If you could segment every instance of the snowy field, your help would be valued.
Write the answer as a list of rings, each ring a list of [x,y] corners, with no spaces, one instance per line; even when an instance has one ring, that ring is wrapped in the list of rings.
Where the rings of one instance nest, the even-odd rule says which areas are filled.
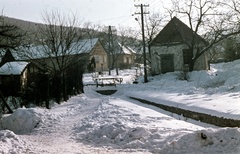
[[[142,83],[142,77],[138,78],[139,84],[131,84],[135,79],[136,70],[128,70],[120,71],[120,75],[123,79],[123,84],[117,85],[115,94],[108,96],[101,95],[95,92],[96,86],[85,86],[85,93],[71,98],[68,102],[64,102],[60,105],[55,104],[50,110],[38,108],[18,109],[11,115],[5,115],[0,122],[0,153],[5,154],[24,154],[86,154],[90,153],[97,154],[124,154],[128,153],[137,154],[204,154],[208,153],[215,154],[236,154],[240,153],[240,130],[237,128],[221,128],[182,117],[162,110],[152,106],[146,105],[134,100],[129,99],[128,96],[132,96],[160,103],[195,111],[228,118],[239,119],[240,115],[240,61],[233,61],[235,62],[216,64],[212,66],[210,71],[199,71],[190,73],[188,81],[182,80],[178,72],[170,73],[153,77],[149,77],[149,82],[145,84]],[[86,74],[84,78],[85,85],[93,83],[92,78],[92,74]]]

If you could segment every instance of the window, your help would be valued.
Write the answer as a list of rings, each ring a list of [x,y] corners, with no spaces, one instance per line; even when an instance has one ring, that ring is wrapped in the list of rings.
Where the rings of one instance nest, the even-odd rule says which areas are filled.
[[[99,57],[100,56],[96,55],[93,57],[95,58],[95,62],[98,63],[99,63]]]
[[[127,61],[126,57],[123,57],[124,60],[123,60],[125,64]]]
[[[107,61],[107,56],[103,56],[103,63],[106,63]]]
[[[99,56],[99,63],[102,63],[103,61],[103,56],[99,55],[98,58]]]

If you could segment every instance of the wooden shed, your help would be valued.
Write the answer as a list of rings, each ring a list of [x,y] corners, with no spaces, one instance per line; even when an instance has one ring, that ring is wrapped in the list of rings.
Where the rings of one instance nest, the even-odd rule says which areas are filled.
[[[21,61],[15,61],[13,62],[8,62],[4,64],[4,65],[0,67],[0,87],[4,96],[19,96],[21,91],[21,87],[24,86],[26,80],[26,69],[29,62]]]

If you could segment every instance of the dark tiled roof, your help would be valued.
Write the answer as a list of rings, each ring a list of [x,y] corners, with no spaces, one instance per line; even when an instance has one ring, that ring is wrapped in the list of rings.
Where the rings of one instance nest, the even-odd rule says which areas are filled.
[[[160,32],[153,40],[150,44],[150,46],[161,45],[168,45],[173,44],[186,43],[186,42],[190,43],[192,41],[193,35],[193,31],[184,23],[177,18],[175,17],[173,17],[170,21]],[[195,37],[195,42],[198,43],[202,42],[203,43],[207,43],[203,38],[196,34]]]

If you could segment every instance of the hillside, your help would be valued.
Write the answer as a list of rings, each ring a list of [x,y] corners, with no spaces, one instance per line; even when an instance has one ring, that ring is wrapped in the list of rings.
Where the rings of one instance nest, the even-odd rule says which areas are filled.
[[[10,24],[16,25],[20,27],[21,29],[29,31],[30,30],[35,30],[40,26],[45,24],[39,23],[37,23],[29,21],[22,20],[9,17],[4,16],[3,19],[4,17],[4,22]]]
[[[39,27],[46,25],[42,23],[37,23],[29,21],[22,20],[4,16],[4,22],[10,24],[16,25],[20,27],[21,29],[25,31],[29,34],[35,33]],[[103,41],[101,42],[103,45],[108,43],[105,42],[108,42],[108,34],[107,34],[104,32],[100,30],[102,29],[98,30],[91,29],[88,27],[79,27],[79,32],[81,32],[82,37],[87,39],[96,37],[101,39]],[[127,37],[115,35],[115,36],[112,37],[115,38],[117,42],[121,42],[124,41],[124,45],[128,45],[129,46],[137,52],[139,51],[140,53],[141,49],[141,41],[140,41],[134,37]],[[32,37],[35,38],[35,36]]]

